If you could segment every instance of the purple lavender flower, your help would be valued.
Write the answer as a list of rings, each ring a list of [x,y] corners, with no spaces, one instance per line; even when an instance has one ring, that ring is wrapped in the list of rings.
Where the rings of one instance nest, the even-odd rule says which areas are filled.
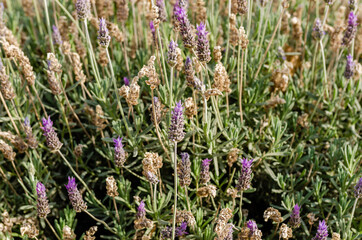
[[[345,70],[344,75],[344,76],[346,79],[350,79],[354,74],[355,64],[353,60],[353,58],[351,54],[350,53],[347,57],[347,61]]]
[[[289,223],[293,228],[297,228],[299,227],[301,223],[300,212],[300,208],[298,204],[296,204],[293,209],[292,212],[291,217],[290,215]]]
[[[362,177],[361,177],[356,185],[355,184],[354,190],[354,194],[355,198],[362,198]]]
[[[313,29],[312,36],[315,38],[313,39],[320,40],[325,34],[325,32],[324,32],[322,24],[319,18],[318,17],[315,21],[315,23]]]
[[[279,58],[283,61],[287,60],[286,59],[285,53],[282,47],[278,47],[278,58]]]
[[[177,43],[172,40],[171,40],[169,44],[167,55],[167,60],[168,64],[172,67],[175,67],[177,63],[177,53],[176,49],[178,45],[177,44]]]
[[[47,199],[45,186],[40,182],[38,182],[36,186],[37,196],[37,213],[40,218],[44,218],[50,213],[49,204]]]
[[[245,158],[244,158],[241,160],[242,166],[241,174],[239,178],[238,183],[235,188],[239,191],[244,191],[250,188],[251,178],[251,172],[252,174],[251,168],[253,160],[254,159],[248,160]]]
[[[167,20],[165,6],[164,0],[156,0],[156,5],[158,8],[158,15],[159,15],[158,19],[163,22],[165,22]]]
[[[182,222],[180,226],[175,229],[175,233],[176,237],[181,237],[188,234],[188,232],[186,232],[187,226],[187,222]]]
[[[107,48],[109,45],[111,38],[109,35],[109,32],[107,27],[106,20],[104,18],[100,18],[99,21],[99,26],[98,37],[99,43],[102,47]]]
[[[53,38],[53,42],[57,45],[61,45],[62,43],[62,38],[58,28],[54,25],[52,27],[53,31],[53,35],[52,33]]]
[[[175,5],[174,10],[174,14],[178,22],[178,26],[180,30],[180,34],[181,34],[184,45],[187,48],[193,48],[195,44],[195,39],[191,25],[189,19],[188,19],[186,10],[182,7],[178,5]]]
[[[257,229],[258,231],[258,228],[256,222],[252,220],[249,220],[247,223],[247,228],[251,229],[250,230],[250,234],[252,235]]]
[[[115,165],[118,167],[123,167],[127,157],[127,153],[125,151],[123,146],[122,141],[123,138],[117,137],[119,138],[113,139],[114,145],[114,155]]]
[[[210,162],[213,160],[209,159],[204,159],[202,162],[200,176],[200,180],[202,184],[207,184],[210,180],[210,174],[209,170]]]
[[[178,175],[179,179],[179,183],[181,187],[189,186],[191,182],[190,173],[191,175],[191,170],[190,165],[191,167],[190,157],[188,153],[184,152],[182,152],[181,155],[181,161],[178,163],[177,170]]]
[[[176,105],[173,111],[172,110],[171,125],[169,131],[169,140],[175,143],[182,141],[185,135],[184,129],[184,125],[183,108],[181,101],[179,101]]]
[[[312,240],[326,240],[328,236],[328,232],[326,222],[325,224],[325,220],[321,221],[319,221],[319,225],[317,230],[317,234],[316,235]]]
[[[69,199],[73,207],[73,208],[76,212],[80,212],[87,209],[87,206],[85,202],[84,202],[75,182],[75,181],[74,177],[68,177],[68,183],[69,184],[65,185],[68,192]]]
[[[87,19],[90,15],[90,0],[77,0],[75,7],[77,14],[79,20],[83,20]]]
[[[48,119],[44,118],[42,119],[43,127],[40,128],[44,131],[44,135],[46,138],[47,145],[52,151],[56,151],[60,149],[61,148],[63,144],[60,142],[58,137],[53,127],[53,123],[50,118],[49,116]]]
[[[211,54],[209,44],[207,37],[208,32],[206,31],[206,27],[204,23],[201,22],[200,25],[197,26],[197,31],[196,35],[198,36],[197,42],[197,46],[196,53],[199,61],[202,62],[209,62],[211,59]]]
[[[149,24],[152,35],[153,43],[155,44],[157,43],[156,39],[157,41],[156,34],[156,30],[154,24],[154,22],[152,21],[150,21],[150,24]]]
[[[342,44],[343,46],[347,46],[351,43],[355,36],[357,31],[357,16],[351,11],[348,18],[348,25],[342,40]]]
[[[124,77],[123,80],[124,80],[124,84],[127,86],[131,85],[130,84],[130,82],[128,78],[126,77]]]
[[[137,209],[136,219],[137,217],[137,219],[141,219],[145,218],[146,214],[145,208],[145,204],[144,201],[141,201]]]

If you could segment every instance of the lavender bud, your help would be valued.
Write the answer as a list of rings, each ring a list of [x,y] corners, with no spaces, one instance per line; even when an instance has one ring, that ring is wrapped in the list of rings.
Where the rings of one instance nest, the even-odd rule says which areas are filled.
[[[50,118],[49,116],[48,119],[44,118],[42,119],[43,127],[40,128],[43,130],[44,134],[43,134],[46,138],[47,145],[52,151],[56,151],[60,149],[61,148],[63,144],[60,142],[58,137],[53,127],[53,123]]]
[[[130,82],[128,78],[126,77],[123,78],[124,82],[124,85],[129,86],[130,84]]]
[[[106,20],[104,18],[100,18],[99,20],[99,24],[98,37],[99,43],[102,47],[107,48],[109,45],[111,38],[109,35],[109,32],[107,27]]]
[[[183,108],[181,101],[179,101],[176,105],[173,111],[172,110],[171,125],[169,131],[169,140],[176,143],[182,141],[185,135],[184,129],[184,125]]]
[[[347,46],[351,43],[355,36],[357,31],[357,16],[351,11],[348,18],[348,25],[342,40],[342,44],[343,46]]]
[[[258,230],[258,228],[256,222],[252,220],[249,220],[247,223],[247,228],[251,229],[250,230],[251,235],[252,234],[257,230]]]
[[[318,17],[315,21],[315,23],[313,29],[312,36],[315,38],[313,39],[320,40],[325,34],[324,30],[323,32],[323,27],[321,22],[319,18]]]
[[[326,222],[325,224],[325,220],[321,221],[319,221],[319,225],[317,230],[317,234],[316,235],[312,240],[326,240],[328,236],[328,232]]]
[[[77,0],[76,4],[75,5],[76,10],[77,14],[79,20],[83,20],[87,19],[90,15],[90,1],[88,0]]]
[[[45,186],[40,182],[38,182],[36,186],[37,196],[37,213],[40,218],[44,218],[50,213],[49,204],[47,199]]]
[[[186,231],[187,225],[187,223],[186,222],[182,222],[180,226],[175,229],[175,233],[176,237],[181,237],[188,234]]]
[[[291,216],[290,217],[289,223],[293,228],[297,228],[299,227],[301,223],[300,212],[300,208],[298,204],[296,204],[293,209],[292,212]]]
[[[182,7],[177,5],[175,5],[174,12],[176,19],[177,19],[180,30],[180,34],[181,34],[184,45],[187,48],[193,48],[195,44],[195,39],[191,25],[189,20],[187,16],[186,10]]]
[[[168,63],[172,68],[176,66],[177,62],[177,54],[176,49],[178,45],[177,44],[177,43],[172,40],[171,39],[169,46],[167,54],[167,61]]]
[[[361,177],[356,185],[355,184],[354,190],[354,194],[355,198],[362,198],[362,177]]]
[[[159,15],[158,19],[163,22],[165,22],[167,20],[165,6],[164,0],[156,0],[156,5],[158,8],[158,17]]]
[[[115,165],[118,167],[123,167],[125,162],[128,155],[127,151],[126,153],[123,146],[122,141],[123,138],[118,137],[117,139],[113,139],[114,145],[114,157]]]
[[[202,162],[201,168],[200,177],[201,184],[205,184],[209,182],[210,180],[210,175],[209,168],[210,162],[213,160],[209,159],[204,159]]]
[[[347,61],[345,70],[344,75],[344,76],[346,79],[350,79],[354,74],[355,67],[355,63],[353,62],[353,58],[351,54],[350,53],[347,57]]]
[[[248,160],[245,158],[241,160],[242,166],[241,174],[237,183],[236,188],[239,191],[244,191],[250,188],[251,178],[251,172],[252,174],[251,168],[253,160],[254,159]]]
[[[137,219],[141,219],[145,218],[146,214],[145,208],[145,204],[144,201],[141,201],[137,209],[136,219],[137,217]]]
[[[52,27],[53,31],[53,35],[52,33],[53,38],[53,42],[57,45],[62,45],[63,42],[62,39],[61,35],[58,28],[54,25]]]
[[[75,182],[75,181],[74,177],[68,177],[68,183],[69,184],[65,185],[68,192],[69,200],[70,200],[74,210],[77,212],[80,212],[87,209],[87,205],[86,204],[83,200],[81,195],[78,189],[77,190],[77,185]]]
[[[181,187],[189,186],[191,182],[191,180],[190,176],[191,170],[190,168],[191,164],[189,156],[189,154],[185,152],[181,153],[181,160],[178,164],[177,170],[179,179],[179,183]]]
[[[211,59],[211,54],[209,44],[207,37],[208,32],[206,30],[206,26],[201,21],[200,25],[197,26],[197,33],[196,33],[198,37],[197,42],[197,49],[196,51],[198,59],[201,62],[209,62]]]

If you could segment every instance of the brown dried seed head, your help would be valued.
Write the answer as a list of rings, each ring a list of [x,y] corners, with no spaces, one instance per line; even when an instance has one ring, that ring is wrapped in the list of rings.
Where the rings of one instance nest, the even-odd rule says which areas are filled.
[[[229,167],[233,167],[231,166],[236,162],[238,158],[238,154],[240,151],[240,150],[236,148],[232,148],[231,150],[230,148],[230,151],[227,156],[227,159]]]
[[[279,234],[280,238],[284,240],[288,240],[288,239],[293,237],[292,233],[292,229],[288,227],[285,223],[283,223],[280,228],[279,230]]]
[[[13,148],[1,139],[0,140],[0,152],[2,152],[4,156],[4,158],[10,160],[10,161],[14,161],[16,153],[14,151],[13,153]]]
[[[206,100],[207,102],[211,96],[222,96],[222,92],[220,90],[216,89],[208,89],[210,90],[206,90],[204,93]]]
[[[196,221],[191,211],[183,210],[184,211],[178,210],[177,209],[176,216],[176,223],[188,222],[187,223],[187,225],[192,227],[196,225]]]
[[[340,234],[333,232],[332,235],[332,240],[340,240]]]
[[[84,236],[84,240],[95,240],[94,234],[96,233],[98,229],[97,226],[92,226],[92,228],[91,226],[87,232],[86,230],[86,235]]]
[[[128,2],[127,0],[116,0],[117,8],[117,18],[118,22],[124,23],[128,18],[129,13]]]
[[[319,218],[316,218],[314,213],[308,213],[307,217],[308,219],[308,223],[311,225],[315,224],[313,223],[317,221],[318,221]]]
[[[192,97],[190,97],[186,99],[184,103],[185,105],[185,113],[188,117],[188,118],[192,119],[197,113],[197,107]]]
[[[199,23],[203,22],[204,23],[205,23],[207,18],[206,11],[207,11],[205,5],[205,1],[203,0],[197,0],[196,4],[197,8],[196,15],[196,21]]]
[[[1,93],[6,100],[10,100],[14,99],[16,95],[15,96],[14,88],[13,88],[8,76],[6,72],[6,70],[2,63],[1,58],[0,61],[0,89]]]
[[[298,116],[297,123],[299,125],[304,128],[307,128],[309,123],[308,120],[308,116],[310,116],[306,113],[301,114],[303,115]]]
[[[210,184],[208,185],[207,185],[198,189],[197,193],[197,197],[198,196],[202,198],[208,197],[212,197],[215,198],[217,193],[217,189],[216,186]]]
[[[289,70],[288,68],[285,68],[281,69],[275,69],[272,74],[271,79],[271,81],[275,84],[269,89],[273,92],[275,92],[280,91],[285,92],[288,86],[289,80],[288,76]]]
[[[101,46],[98,47],[99,53],[98,62],[102,67],[106,67],[108,64],[109,63],[107,55],[107,49]]]
[[[30,238],[35,238],[39,235],[39,231],[36,226],[35,221],[26,219],[27,220],[23,221],[22,226],[21,225],[20,230],[21,236],[25,236],[26,235]]]
[[[267,100],[264,106],[264,108],[268,110],[269,109],[277,107],[279,105],[284,104],[287,102],[282,98],[281,98],[278,96],[273,96],[268,100]]]
[[[118,190],[117,184],[113,176],[109,176],[111,177],[107,177],[106,182],[107,195],[112,196],[110,197],[115,197],[119,195]]]
[[[264,212],[264,220],[267,221],[270,219],[273,219],[271,220],[277,223],[281,223],[283,220],[282,216],[281,218],[281,214],[277,209],[270,207]]]
[[[75,240],[76,236],[73,231],[69,226],[65,225],[62,230],[62,234],[63,240]]]
[[[217,62],[221,61],[222,57],[221,48],[220,46],[216,46],[215,48],[214,46],[213,52],[214,60]]]

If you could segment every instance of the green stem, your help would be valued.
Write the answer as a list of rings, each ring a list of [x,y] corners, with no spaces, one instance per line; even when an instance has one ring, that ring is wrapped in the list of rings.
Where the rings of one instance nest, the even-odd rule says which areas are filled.
[[[170,80],[169,93],[170,91],[169,98],[170,109],[172,108],[173,96],[173,73],[174,67],[171,67],[170,76]],[[167,83],[167,80],[166,81]]]
[[[175,238],[176,217],[177,207],[177,191],[178,183],[177,166],[177,142],[174,142],[174,151],[173,155],[174,169],[174,205],[173,214],[172,231],[172,240],[176,239]]]
[[[242,203],[243,195],[243,191],[241,191],[240,196],[239,209],[240,217],[238,225],[240,228],[243,219],[242,218]]]
[[[47,0],[44,0],[44,5],[46,18],[48,31],[49,36],[49,40],[52,52],[54,53],[55,52],[54,49],[52,37],[52,33],[50,23],[48,11]]]
[[[53,227],[50,223],[46,217],[44,219],[51,229],[54,234],[58,240],[62,240],[60,238]]]
[[[87,19],[84,19],[84,25],[86,34],[87,46],[90,59],[92,68],[94,72],[94,73],[97,83],[99,86],[100,88],[100,76],[96,62],[92,45],[90,40],[88,28],[87,23]]]
[[[192,211],[191,210],[188,194],[188,191],[187,186],[184,187],[186,199],[188,210],[188,211]]]
[[[356,198],[354,203],[352,211],[350,220],[348,224],[348,233],[349,235],[351,231],[350,230],[354,215],[356,207],[358,200],[358,198]]]
[[[324,89],[326,92],[326,97],[329,98],[329,93],[327,85],[328,85],[327,76],[326,63],[324,51],[322,40],[321,38],[320,43],[321,51],[322,55],[323,65],[324,77],[324,81],[325,89]]]
[[[87,213],[91,218],[100,223],[104,225],[106,229],[110,231],[111,232],[116,235],[117,233],[108,226],[107,223],[106,223],[103,221],[97,218],[86,210],[83,210],[83,212]]]

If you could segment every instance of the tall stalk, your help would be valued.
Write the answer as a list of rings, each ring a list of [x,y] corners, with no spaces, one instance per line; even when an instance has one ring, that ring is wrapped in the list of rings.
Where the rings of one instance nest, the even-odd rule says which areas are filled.
[[[49,37],[50,47],[51,45],[51,51],[54,53],[55,52],[54,49],[52,37],[52,33],[50,23],[48,11],[48,7],[47,0],[44,0],[44,4],[46,19],[48,31]]]
[[[173,162],[174,164],[174,205],[173,214],[172,231],[172,240],[176,239],[175,238],[176,217],[177,207],[177,196],[178,190],[177,192],[178,183],[177,166],[177,142],[174,142]]]

